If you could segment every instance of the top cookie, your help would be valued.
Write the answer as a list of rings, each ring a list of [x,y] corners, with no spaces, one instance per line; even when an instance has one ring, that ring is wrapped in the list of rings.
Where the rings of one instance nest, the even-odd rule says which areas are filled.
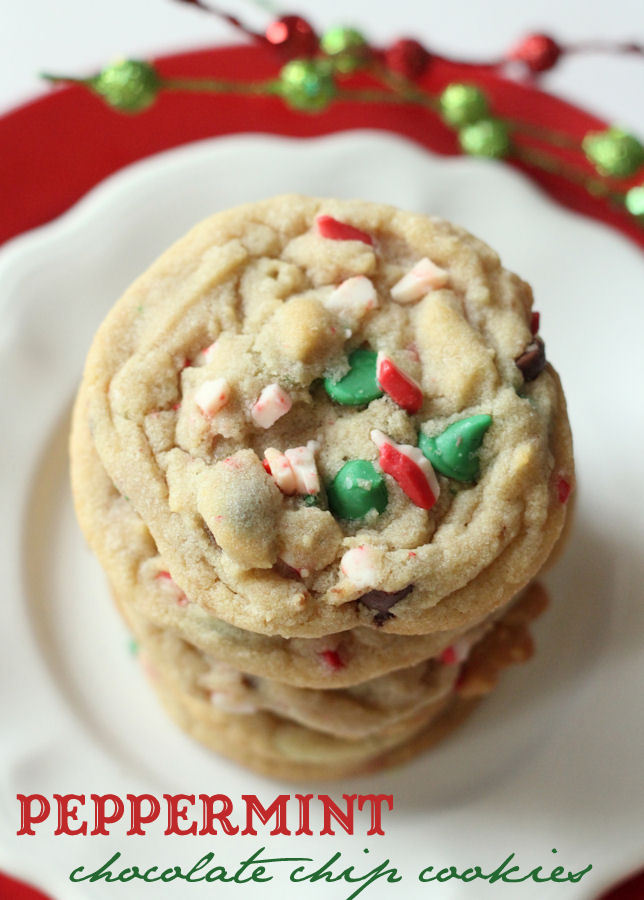
[[[170,249],[126,292],[101,326],[89,354],[84,377],[91,429],[100,458],[112,481],[145,521],[172,575],[190,599],[234,625],[267,634],[317,636],[366,624],[406,635],[462,627],[509,600],[540,569],[562,529],[574,473],[565,402],[555,372],[545,362],[542,342],[531,333],[531,290],[483,243],[448,223],[375,204],[285,196],[220,213],[203,222]]]

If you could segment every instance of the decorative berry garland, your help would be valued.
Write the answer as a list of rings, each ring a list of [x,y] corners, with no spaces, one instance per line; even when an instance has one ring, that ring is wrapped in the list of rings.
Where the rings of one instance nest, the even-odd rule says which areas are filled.
[[[318,37],[311,25],[299,15],[284,15],[270,22],[263,35],[250,30],[237,18],[199,0],[180,0],[224,19],[252,39],[274,49],[282,64],[276,78],[254,83],[206,78],[193,79],[163,78],[152,64],[136,60],[120,60],[104,68],[98,75],[83,79],[65,75],[43,74],[43,78],[54,83],[78,83],[85,86],[116,111],[133,114],[151,107],[161,91],[243,94],[278,96],[295,111],[312,114],[325,110],[334,102],[351,101],[411,105],[438,116],[457,132],[460,148],[467,155],[496,159],[515,159],[530,167],[555,174],[583,187],[588,193],[620,208],[644,228],[644,184],[623,184],[644,171],[644,146],[637,138],[616,127],[587,133],[580,142],[564,132],[496,115],[485,92],[476,83],[476,70],[515,67],[532,80],[554,67],[564,55],[588,51],[617,52],[644,56],[644,46],[634,43],[589,42],[575,45],[562,45],[546,34],[531,34],[522,39],[501,59],[473,66],[472,83],[452,83],[435,95],[418,83],[437,56],[413,38],[402,38],[384,50],[376,50],[355,28],[333,27]],[[355,86],[352,78],[357,74],[368,77],[370,86]],[[573,155],[564,160],[555,151],[564,150]]]

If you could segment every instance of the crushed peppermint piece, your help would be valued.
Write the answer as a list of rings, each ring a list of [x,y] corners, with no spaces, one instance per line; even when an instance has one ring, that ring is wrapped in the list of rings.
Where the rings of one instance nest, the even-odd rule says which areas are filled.
[[[290,395],[277,384],[273,383],[263,388],[257,400],[251,408],[251,416],[256,425],[265,429],[271,427],[279,418],[288,413],[292,406],[292,401]]]
[[[464,638],[456,641],[451,645],[444,649],[439,658],[444,665],[457,665],[465,661],[469,655],[471,647],[471,642]]]
[[[391,295],[394,301],[401,304],[413,303],[419,300],[430,291],[444,287],[448,280],[448,272],[433,263],[429,258],[424,257],[411,268],[391,289]]]
[[[384,472],[394,478],[405,493],[415,505],[428,510],[434,506],[439,496],[439,485],[431,464],[418,447],[405,444],[397,444],[381,431],[374,429],[369,436],[379,449],[379,464]]]
[[[357,588],[376,587],[379,579],[379,570],[380,556],[374,548],[368,545],[362,545],[346,551],[341,560],[340,569],[349,581]]]
[[[314,441],[309,441],[306,446],[288,449],[283,453],[273,448],[266,448],[264,466],[274,479],[278,487],[286,494],[294,494],[313,495],[319,493],[320,489],[319,477],[314,454],[319,445]]]
[[[208,418],[213,416],[226,405],[230,397],[230,386],[228,382],[225,378],[216,378],[202,383],[195,393],[195,402],[202,414]]]
[[[316,219],[317,230],[321,237],[333,240],[349,240],[360,241],[369,245],[373,245],[373,238],[368,234],[347,223],[341,222],[328,215],[319,215]]]
[[[337,651],[331,649],[327,649],[319,652],[320,659],[321,658],[326,666],[332,671],[336,671],[345,668],[345,664]]]
[[[264,466],[271,475],[279,489],[286,494],[292,494],[296,493],[296,479],[290,462],[286,455],[274,448],[270,447],[265,450]]]
[[[420,410],[423,400],[423,393],[417,382],[399,368],[390,357],[380,351],[377,356],[376,371],[376,378],[379,385],[395,402],[409,413],[414,414]]]
[[[561,504],[565,504],[570,496],[571,490],[571,485],[563,476],[559,476],[557,480],[557,492],[559,501]]]
[[[216,341],[206,347],[202,348],[197,354],[191,365],[196,366],[200,366],[207,365],[213,357],[216,346]]]
[[[249,700],[243,698],[241,693],[236,697],[232,691],[225,690],[213,690],[210,694],[210,701],[213,706],[218,709],[225,712],[241,715],[248,715],[255,714],[258,710],[257,706]]]
[[[318,446],[317,442],[309,441],[306,446],[302,446],[286,450],[285,453],[294,474],[297,492],[301,494],[317,494],[320,490],[320,486],[314,453]]]
[[[156,573],[155,578],[163,592],[171,599],[181,606],[188,606],[189,600],[185,594],[172,578],[168,571],[162,570]]]
[[[341,316],[346,316],[352,319],[361,319],[369,311],[378,307],[378,298],[373,284],[369,278],[360,275],[348,278],[337,287],[326,300],[324,305],[329,310]]]

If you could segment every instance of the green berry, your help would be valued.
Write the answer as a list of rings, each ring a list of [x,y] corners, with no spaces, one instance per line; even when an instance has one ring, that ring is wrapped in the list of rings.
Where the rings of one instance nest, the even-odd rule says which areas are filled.
[[[321,60],[300,60],[291,61],[282,67],[279,76],[279,90],[281,95],[290,106],[301,111],[312,112],[323,110],[329,104],[336,94],[336,87],[332,72]]]
[[[330,397],[336,402],[342,405],[353,406],[366,404],[373,400],[383,396],[383,392],[376,379],[376,368],[377,354],[373,351],[359,348],[353,351],[349,357],[350,371],[338,381],[334,381],[330,378],[324,378],[324,387]]]
[[[347,27],[334,27],[325,32],[320,41],[320,46],[323,52],[333,60],[334,69],[342,73],[349,73],[359,68],[365,61],[369,52],[368,44],[364,36],[355,29]]]
[[[381,514],[387,506],[388,498],[387,490],[382,473],[376,470],[372,462],[365,460],[358,459],[348,461],[337,474],[327,490],[330,511],[339,519],[362,519],[370,510],[374,509]]]
[[[440,97],[440,106],[443,119],[450,125],[457,128],[474,123],[488,116],[489,110],[486,97],[476,86],[467,84],[455,83],[445,88]]]
[[[625,206],[629,213],[637,218],[644,218],[644,186],[634,186],[627,191],[625,198]]]
[[[499,120],[491,119],[483,119],[477,122],[463,127],[459,132],[459,142],[464,152],[470,155],[491,158],[502,158],[508,155],[511,145],[507,126]]]
[[[475,482],[479,476],[479,463],[478,452],[485,434],[492,422],[492,417],[488,415],[477,415],[456,421],[436,437],[429,437],[421,431],[418,444],[423,454],[431,461],[433,467],[442,474],[461,482]]]
[[[635,137],[615,127],[611,127],[607,131],[590,133],[583,139],[582,146],[587,157],[593,164],[600,174],[616,177],[627,177],[635,173],[644,162],[644,147]]]
[[[138,112],[152,105],[156,99],[160,86],[160,79],[154,67],[145,62],[134,60],[122,60],[111,65],[102,70],[100,74],[89,82],[91,89],[102,97],[107,104],[123,112]]]

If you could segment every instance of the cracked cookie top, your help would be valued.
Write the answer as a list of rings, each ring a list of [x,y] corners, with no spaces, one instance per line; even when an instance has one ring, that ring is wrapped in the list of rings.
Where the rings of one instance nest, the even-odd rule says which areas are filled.
[[[505,269],[487,246],[454,225],[376,204],[285,196],[220,213],[202,223],[169,250],[126,292],[101,326],[88,357],[84,381],[92,437],[106,472],[148,527],[173,578],[190,599],[229,623],[263,633],[314,637],[363,625],[406,635],[462,627],[509,600],[542,566],[561,530],[574,474],[564,398],[535,328],[530,287]]]

